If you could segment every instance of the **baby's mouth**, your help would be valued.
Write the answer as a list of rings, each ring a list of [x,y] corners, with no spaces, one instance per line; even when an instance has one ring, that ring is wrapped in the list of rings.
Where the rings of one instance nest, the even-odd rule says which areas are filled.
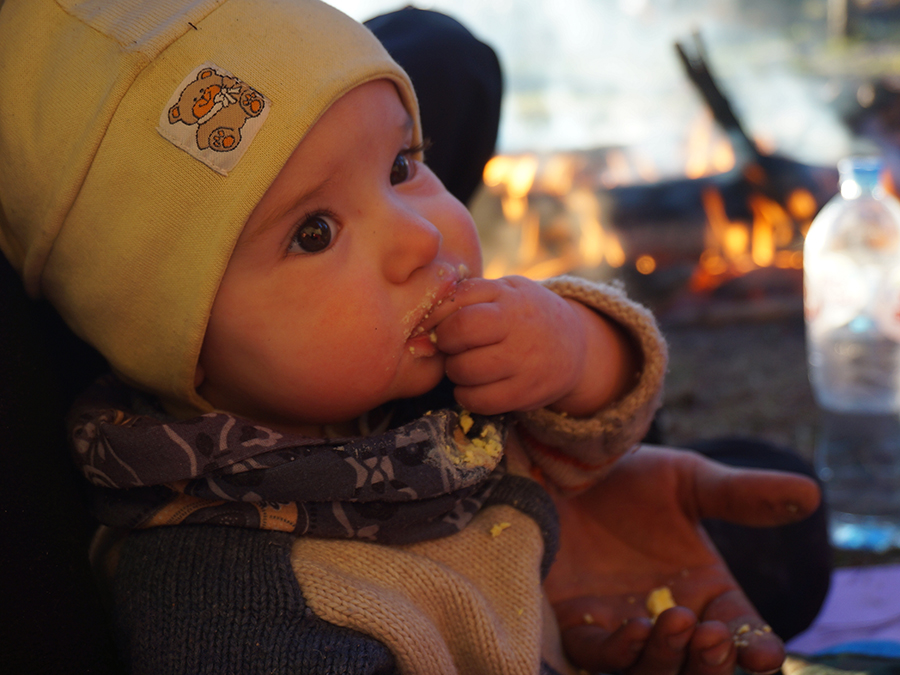
[[[469,270],[464,264],[460,264],[457,268],[443,267],[439,270],[438,274],[442,279],[436,288],[427,293],[422,303],[414,310],[407,315],[406,320],[416,322],[408,333],[407,339],[416,338],[428,332],[431,343],[436,343],[435,327],[457,309],[453,305],[455,292],[460,282],[468,278]]]

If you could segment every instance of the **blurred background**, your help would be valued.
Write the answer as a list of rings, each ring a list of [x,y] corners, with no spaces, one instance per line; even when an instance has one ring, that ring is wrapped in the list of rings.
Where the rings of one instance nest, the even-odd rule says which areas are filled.
[[[817,211],[837,190],[836,162],[849,154],[876,151],[885,157],[889,190],[900,169],[900,0],[439,0],[416,5],[452,15],[497,51],[504,73],[504,95],[497,155],[484,170],[484,183],[470,204],[485,244],[485,275],[523,274],[537,279],[569,272],[600,280],[617,280],[656,312],[671,347],[671,365],[660,425],[663,442],[673,444],[728,435],[754,436],[790,446],[812,459],[818,418],[807,379],[802,306],[802,249],[804,235]],[[361,21],[401,7],[387,0],[333,0],[332,4]]]

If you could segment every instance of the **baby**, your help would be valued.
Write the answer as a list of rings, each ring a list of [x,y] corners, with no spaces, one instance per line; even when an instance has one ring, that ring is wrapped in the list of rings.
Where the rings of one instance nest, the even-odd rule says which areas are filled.
[[[482,279],[480,247],[471,217],[423,163],[423,141],[412,84],[365,28],[316,0],[171,0],[156,3],[7,0],[0,16],[0,79],[7,91],[0,126],[0,195],[5,215],[0,244],[32,293],[46,295],[73,329],[106,356],[116,376],[99,382],[77,403],[71,422],[77,462],[95,487],[97,514],[107,526],[98,538],[94,556],[107,573],[123,657],[134,672],[554,673],[569,670],[542,586],[558,544],[559,526],[550,496],[586,490],[641,438],[659,402],[666,350],[651,315],[614,288],[565,277],[539,284],[522,278]]]

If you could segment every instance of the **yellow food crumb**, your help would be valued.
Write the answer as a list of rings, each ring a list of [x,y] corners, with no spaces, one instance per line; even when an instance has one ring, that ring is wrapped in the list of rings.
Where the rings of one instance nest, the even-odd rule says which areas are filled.
[[[524,608],[519,608],[517,611],[518,616],[522,616],[524,612]]]
[[[592,615],[588,613],[585,613],[583,617],[583,621],[584,623],[589,625],[594,623],[594,620]]]
[[[734,634],[739,635],[749,632],[750,632],[751,628],[750,625],[745,623],[737,629],[736,633]]]
[[[459,417],[459,424],[464,433],[468,433],[472,427],[474,423],[473,419],[468,411],[463,411]]]
[[[676,605],[670,589],[666,585],[653,590],[648,596],[646,603],[646,607],[651,616],[654,621],[664,611]]]
[[[429,334],[429,339],[432,344],[436,344],[437,342],[437,337],[436,332],[435,330],[431,330]]]
[[[457,428],[453,434],[457,445],[448,447],[448,459],[455,464],[470,467],[480,466],[494,467],[503,454],[502,434],[495,424],[485,423],[476,438],[469,438],[467,434],[472,428],[474,421],[468,411],[462,411],[459,416]]]
[[[492,537],[498,537],[502,532],[504,530],[511,527],[511,523],[507,522],[501,522],[496,524],[491,527],[490,532]]]
[[[785,675],[798,675],[804,671],[811,669],[811,664],[795,656],[787,656],[782,665],[782,672]]]
[[[762,631],[766,633],[771,633],[772,631],[772,627],[766,624],[762,627]]]

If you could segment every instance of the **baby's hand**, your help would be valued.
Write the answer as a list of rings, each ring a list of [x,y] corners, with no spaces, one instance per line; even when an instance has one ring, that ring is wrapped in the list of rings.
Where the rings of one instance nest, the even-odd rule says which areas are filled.
[[[436,325],[437,348],[447,355],[446,370],[448,377],[457,385],[455,395],[458,402],[469,410],[484,414],[531,410],[546,406],[575,415],[588,415],[620,394],[632,371],[627,344],[618,331],[594,312],[573,301],[566,300],[535,282],[522,277],[506,277],[498,280],[470,279],[461,283],[453,299],[456,310]]]

